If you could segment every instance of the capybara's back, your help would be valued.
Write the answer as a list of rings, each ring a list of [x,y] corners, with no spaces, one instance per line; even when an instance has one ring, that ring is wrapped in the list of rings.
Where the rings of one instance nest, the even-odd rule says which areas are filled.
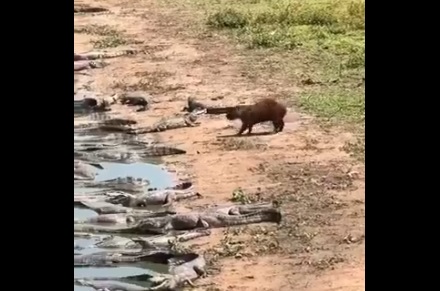
[[[253,105],[243,105],[237,106],[229,110],[226,116],[226,118],[230,120],[239,119],[242,121],[242,126],[238,134],[242,134],[246,128],[250,131],[247,132],[250,134],[252,130],[253,125],[263,122],[270,121],[273,123],[275,132],[281,132],[284,127],[284,122],[283,120],[287,112],[286,107],[273,99],[267,98],[258,102]]]
[[[256,103],[250,107],[248,111],[250,116],[250,123],[255,124],[268,121],[277,122],[282,121],[285,116],[287,112],[286,107],[273,99],[267,98]]]

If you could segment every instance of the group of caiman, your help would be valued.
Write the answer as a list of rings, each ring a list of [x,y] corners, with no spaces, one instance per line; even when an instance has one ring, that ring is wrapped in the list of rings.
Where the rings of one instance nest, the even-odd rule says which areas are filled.
[[[98,215],[83,219],[74,217],[74,238],[94,238],[94,243],[86,247],[74,244],[74,267],[95,267],[125,265],[140,262],[149,262],[168,265],[168,274],[157,273],[146,269],[144,274],[116,279],[105,277],[74,279],[74,284],[109,291],[123,290],[134,291],[159,290],[175,290],[187,284],[193,285],[193,281],[205,275],[206,262],[203,256],[192,252],[186,254],[174,246],[178,243],[210,235],[210,229],[254,223],[266,222],[281,223],[281,214],[275,202],[243,205],[232,204],[205,208],[203,211],[176,213],[175,202],[185,199],[200,198],[202,194],[194,190],[191,182],[183,182],[175,186],[162,189],[148,188],[150,181],[130,176],[100,181],[96,181],[96,174],[105,169],[102,162],[129,163],[141,161],[148,158],[168,155],[185,154],[185,150],[171,146],[161,145],[140,141],[137,137],[142,134],[160,132],[167,130],[199,126],[198,117],[207,114],[224,114],[230,111],[232,107],[209,106],[201,103],[192,98],[188,98],[186,106],[182,109],[185,113],[163,118],[148,126],[139,127],[135,120],[113,117],[112,106],[118,103],[129,106],[137,106],[136,112],[147,111],[155,101],[150,95],[144,92],[126,92],[100,98],[100,94],[85,90],[74,91],[74,112],[76,116],[90,116],[89,121],[74,124],[74,185],[79,188],[91,190],[74,194],[74,206],[93,210]],[[138,53],[132,49],[121,52],[94,52],[83,54],[74,54],[74,70],[77,71],[107,66],[101,59]],[[75,8],[75,12],[100,11],[92,7]],[[134,284],[137,281],[150,282],[150,288]],[[95,250],[84,254],[84,248]],[[153,212],[150,206],[157,207]]]

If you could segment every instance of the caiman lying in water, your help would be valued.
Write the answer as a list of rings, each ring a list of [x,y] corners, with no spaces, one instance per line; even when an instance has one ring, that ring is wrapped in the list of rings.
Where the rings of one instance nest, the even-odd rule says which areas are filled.
[[[149,212],[145,210],[138,211],[131,208],[113,204],[105,202],[93,202],[79,201],[75,201],[74,206],[82,208],[86,208],[94,211],[100,215],[105,214],[125,214],[148,213],[158,213],[156,212]],[[173,207],[168,207],[164,212],[172,214],[177,213],[171,208]],[[127,218],[127,214],[126,216],[122,216],[123,218],[118,218],[115,224],[122,219]],[[131,218],[128,218],[128,222],[132,220]],[[105,220],[108,218],[102,218]],[[80,223],[81,221],[77,222]]]
[[[187,151],[173,147],[157,145],[150,145],[142,148],[137,149],[130,152],[121,152],[108,150],[108,151],[101,150],[99,151],[78,151],[74,149],[74,158],[80,159],[89,162],[96,162],[94,163],[103,162],[132,163],[150,157],[168,156],[169,155],[185,154]]]
[[[263,222],[270,222],[281,223],[281,214],[279,210],[274,208],[269,208],[252,212],[247,214],[231,215],[218,212],[176,214],[163,217],[151,218],[142,219],[138,222],[126,227],[114,227],[86,224],[74,224],[74,231],[81,232],[112,233],[150,234],[164,234],[174,230],[191,230],[199,228],[215,228]]]
[[[127,55],[133,55],[137,53],[139,51],[131,49],[126,49],[128,50],[110,51],[98,51],[78,54],[74,53],[74,61],[87,60],[92,60],[110,58],[114,58]]]
[[[145,187],[149,185],[149,181],[145,179],[139,178],[135,178],[131,176],[125,177],[120,177],[103,181],[78,181],[74,184],[77,186],[91,188],[98,188],[111,189],[115,191],[124,191],[132,193],[141,192],[145,192]]]
[[[130,212],[124,213],[100,214],[96,216],[84,219],[80,219],[74,218],[74,224],[87,224],[85,223],[94,224],[113,224],[126,225],[130,225],[147,218],[158,217],[163,217],[170,214],[175,214],[175,212],[165,211],[160,212],[154,211],[155,212],[147,211],[139,211],[131,210]]]
[[[90,254],[84,254],[74,255],[74,267],[84,267],[97,266],[101,267],[105,266],[109,266],[120,263],[124,264],[138,262],[143,261],[156,263],[154,262],[163,263],[167,259],[173,256],[170,252],[166,247],[162,249],[147,249],[119,251],[118,252],[112,251],[99,252]]]
[[[137,195],[121,192],[107,192],[103,195],[97,196],[95,195],[91,196],[87,196],[83,195],[74,197],[74,202],[106,202],[121,205],[125,207],[142,208],[153,205],[161,205],[165,207],[171,206],[173,202],[194,197],[202,197],[202,195],[197,192],[190,190],[163,190],[149,191],[145,193]]]
[[[130,238],[110,235],[111,236],[101,237],[99,241],[86,248],[116,249],[141,249],[163,248],[168,247],[170,243],[177,242],[184,242],[195,239],[201,237],[210,235],[211,231],[207,229],[197,229],[192,231],[177,232],[173,234],[151,236],[145,237],[134,237]],[[93,234],[81,233],[81,237],[93,237]],[[79,250],[84,249],[78,246],[74,246],[74,248]]]
[[[91,171],[91,168],[99,169],[103,169],[103,168],[100,164],[96,163],[85,163],[81,161],[77,160],[74,160],[74,180],[93,180],[95,177],[95,173]]]
[[[119,281],[115,281],[108,278],[74,279],[74,284],[82,286],[92,287],[96,290],[121,291],[121,290],[128,291],[166,290],[176,290],[186,284],[194,286],[193,281],[200,277],[204,276],[206,267],[206,261],[202,256],[192,253],[183,255],[171,257],[162,256],[165,262],[160,262],[160,255],[156,256],[156,263],[168,263],[169,267],[169,274],[161,274],[150,271],[143,275],[125,277],[125,279],[132,281],[146,280],[152,283],[152,287],[143,287],[136,285]]]

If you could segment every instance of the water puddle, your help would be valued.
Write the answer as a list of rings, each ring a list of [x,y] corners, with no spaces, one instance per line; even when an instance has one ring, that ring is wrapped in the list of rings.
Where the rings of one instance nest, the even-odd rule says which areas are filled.
[[[131,177],[147,179],[150,183],[146,188],[156,188],[161,189],[172,185],[173,181],[173,176],[156,163],[160,162],[156,159],[152,159],[145,163],[139,162],[127,164],[117,163],[101,162],[103,170],[95,169],[96,176],[95,181],[103,181],[120,177],[133,176]],[[150,270],[155,272],[164,273],[168,272],[168,266],[142,262],[125,266],[99,268],[89,267],[74,267],[74,278],[101,277],[114,277],[115,279],[123,277],[144,274]],[[91,247],[98,241],[100,236],[95,236],[92,238],[74,238],[74,245],[79,248],[74,250],[75,253],[82,254],[87,254],[108,250]],[[96,216],[97,213],[88,209],[74,207],[74,218],[79,219],[85,219]],[[82,188],[78,187],[74,189],[74,195],[86,194],[89,192],[95,192],[102,189],[96,188]],[[91,136],[76,136],[75,134],[74,139],[75,144],[86,143],[90,143]],[[74,286],[74,291],[89,291],[94,289],[88,287]],[[139,282],[130,282],[139,285],[147,286]],[[131,283],[129,282],[124,280],[124,282]]]

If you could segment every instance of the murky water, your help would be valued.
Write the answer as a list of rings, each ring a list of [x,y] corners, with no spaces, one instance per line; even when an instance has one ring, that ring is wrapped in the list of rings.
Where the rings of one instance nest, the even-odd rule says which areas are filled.
[[[172,185],[172,175],[167,172],[159,166],[154,164],[158,162],[157,160],[151,160],[151,163],[141,163],[123,164],[102,162],[103,170],[96,170],[96,181],[101,181],[119,177],[132,176],[138,178],[148,179],[151,184],[147,187],[160,188],[164,188]],[[101,277],[113,277],[116,279],[122,277],[144,274],[147,269],[162,273],[167,272],[167,266],[141,262],[137,264],[130,264],[130,266],[122,266],[107,268],[94,268],[90,267],[78,268],[74,268],[74,278]],[[95,248],[86,248],[96,242],[96,238],[87,239],[81,238],[74,238],[74,244],[85,248],[81,250],[75,250],[75,253],[85,254],[103,251],[103,249]],[[74,218],[84,219],[97,215],[94,211],[87,209],[74,208]],[[76,188],[73,193],[85,193],[89,191],[94,191],[99,190],[96,188],[92,189]],[[74,291],[88,291],[93,289],[88,287],[74,286]],[[146,285],[139,282],[131,282],[140,285]],[[80,141],[82,137],[77,139],[75,136],[75,142]]]

